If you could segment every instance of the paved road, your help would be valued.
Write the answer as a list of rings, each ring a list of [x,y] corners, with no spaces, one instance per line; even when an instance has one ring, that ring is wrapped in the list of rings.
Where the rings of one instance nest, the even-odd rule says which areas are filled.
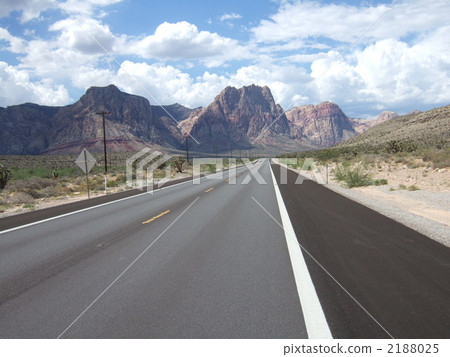
[[[346,198],[312,181],[305,181],[301,184],[294,184],[298,176],[288,170],[287,184],[279,186],[299,243],[309,252],[314,259],[305,254],[305,258],[334,338],[390,338],[389,334],[395,338],[450,338],[450,249],[368,208]],[[280,167],[273,164],[275,175],[279,177]]]
[[[255,170],[267,184],[258,184],[254,178],[246,184],[247,169],[241,167],[237,172],[236,185],[229,184],[229,172],[214,180],[204,178],[197,186],[188,181],[150,194],[142,194],[56,219],[0,234],[0,338],[186,338],[308,338],[307,316],[310,312],[308,303],[301,304],[297,287],[308,279],[296,276],[296,260],[292,266],[284,230],[275,222],[282,222],[268,161],[257,163]],[[326,320],[333,337],[371,338],[384,337],[408,338],[449,337],[450,250],[399,224],[310,181],[295,186],[295,174],[288,172],[288,185],[278,185],[285,202],[297,240],[314,258],[304,254]],[[273,165],[275,176],[279,178],[279,166]]]
[[[55,338],[62,334],[63,338],[303,338],[307,336],[283,230],[272,222],[251,197],[255,199],[280,220],[270,175],[268,163],[259,171],[269,184],[260,186],[254,179],[246,185],[240,184],[245,178],[245,169],[238,169],[237,186],[227,183],[228,173],[220,180],[203,180],[198,186],[187,182],[152,194],[143,194],[114,203],[0,235],[0,337]]]

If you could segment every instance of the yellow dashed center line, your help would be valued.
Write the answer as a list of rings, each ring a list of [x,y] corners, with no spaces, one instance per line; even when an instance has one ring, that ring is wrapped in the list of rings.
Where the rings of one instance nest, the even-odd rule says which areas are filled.
[[[165,211],[154,217],[146,221],[142,222],[142,224],[147,224],[157,219],[170,212],[172,211],[170,210],[166,210],[168,211]]]
[[[207,193],[213,190],[215,188],[213,187],[210,188],[204,191],[205,192]]]

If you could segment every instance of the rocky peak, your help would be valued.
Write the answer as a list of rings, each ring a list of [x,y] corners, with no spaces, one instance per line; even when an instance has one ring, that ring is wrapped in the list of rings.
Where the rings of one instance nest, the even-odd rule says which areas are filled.
[[[293,135],[297,137],[304,135],[314,143],[320,146],[331,146],[343,140],[345,140],[355,135],[355,131],[348,117],[345,115],[337,104],[330,102],[324,102],[318,105],[307,105],[296,107],[287,112],[286,115],[291,124]]]
[[[398,114],[392,111],[382,111],[379,116],[375,119],[376,125],[383,122],[399,116]]]
[[[205,145],[220,145],[227,148],[231,144],[235,146],[248,147],[252,141],[267,129],[265,136],[280,134],[289,135],[289,125],[281,107],[275,103],[269,88],[252,85],[240,88],[227,87],[218,95],[210,105],[200,111],[196,111],[186,120],[180,123],[180,129],[190,133]]]

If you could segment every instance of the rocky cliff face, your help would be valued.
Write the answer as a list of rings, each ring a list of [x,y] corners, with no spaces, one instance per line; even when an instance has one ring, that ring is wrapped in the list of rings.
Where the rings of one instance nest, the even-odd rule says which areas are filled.
[[[142,97],[121,92],[117,87],[111,85],[107,87],[91,87],[75,104],[63,107],[53,108],[27,104],[7,108],[0,111],[0,117],[5,128],[2,132],[1,150],[5,154],[75,153],[85,147],[93,151],[103,151],[103,140],[102,117],[96,113],[103,111],[110,112],[107,116],[106,134],[108,149],[112,151],[139,150],[150,143],[168,147],[178,147],[181,139],[174,120],[160,113],[155,113],[148,100]],[[182,111],[181,107],[172,108],[177,116]]]
[[[0,154],[14,154],[18,155],[29,154],[41,154],[48,146],[49,132],[53,125],[52,118],[58,111],[60,107],[49,107],[36,105],[36,104],[27,103],[25,104],[12,106],[5,108],[0,108],[0,121],[1,125],[0,142]]]
[[[189,118],[179,124],[179,129],[190,134],[200,142],[203,148],[219,146],[219,150],[229,149],[230,145],[235,148],[249,148],[254,145],[262,146],[275,144],[283,137],[290,141],[290,134],[289,123],[280,106],[276,104],[268,87],[261,87],[253,85],[238,89],[231,87],[225,88],[214,100],[210,105],[202,109],[194,111]],[[259,140],[253,144],[255,139]]]
[[[356,134],[354,129],[349,119],[335,103],[325,102],[316,106],[312,105],[308,105],[296,107],[287,112],[286,115],[291,124],[291,128],[292,136],[296,138],[300,136],[305,136],[314,144],[320,147],[327,147],[332,146],[339,142],[350,138]]]

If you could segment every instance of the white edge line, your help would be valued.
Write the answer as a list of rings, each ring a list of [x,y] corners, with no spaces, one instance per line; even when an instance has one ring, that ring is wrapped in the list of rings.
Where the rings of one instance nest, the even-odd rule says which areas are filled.
[[[319,300],[300,247],[297,243],[297,238],[291,222],[272,169],[269,164],[275,192],[281,217],[294,275],[298,293],[301,304],[308,336],[310,339],[333,339],[321,305]]]
[[[12,228],[6,230],[0,231],[0,235],[39,224],[69,216],[73,214],[77,214],[83,212],[101,207],[123,201],[139,197],[143,195],[150,194],[150,195],[156,192],[166,189],[172,188],[192,181],[194,179],[190,179],[183,182],[163,187],[153,190],[150,192],[145,192],[127,197],[100,204],[82,209],[56,216],[19,226]],[[217,175],[217,173],[214,173],[200,177],[200,181],[208,177],[213,175]],[[227,169],[222,172],[228,171]]]

